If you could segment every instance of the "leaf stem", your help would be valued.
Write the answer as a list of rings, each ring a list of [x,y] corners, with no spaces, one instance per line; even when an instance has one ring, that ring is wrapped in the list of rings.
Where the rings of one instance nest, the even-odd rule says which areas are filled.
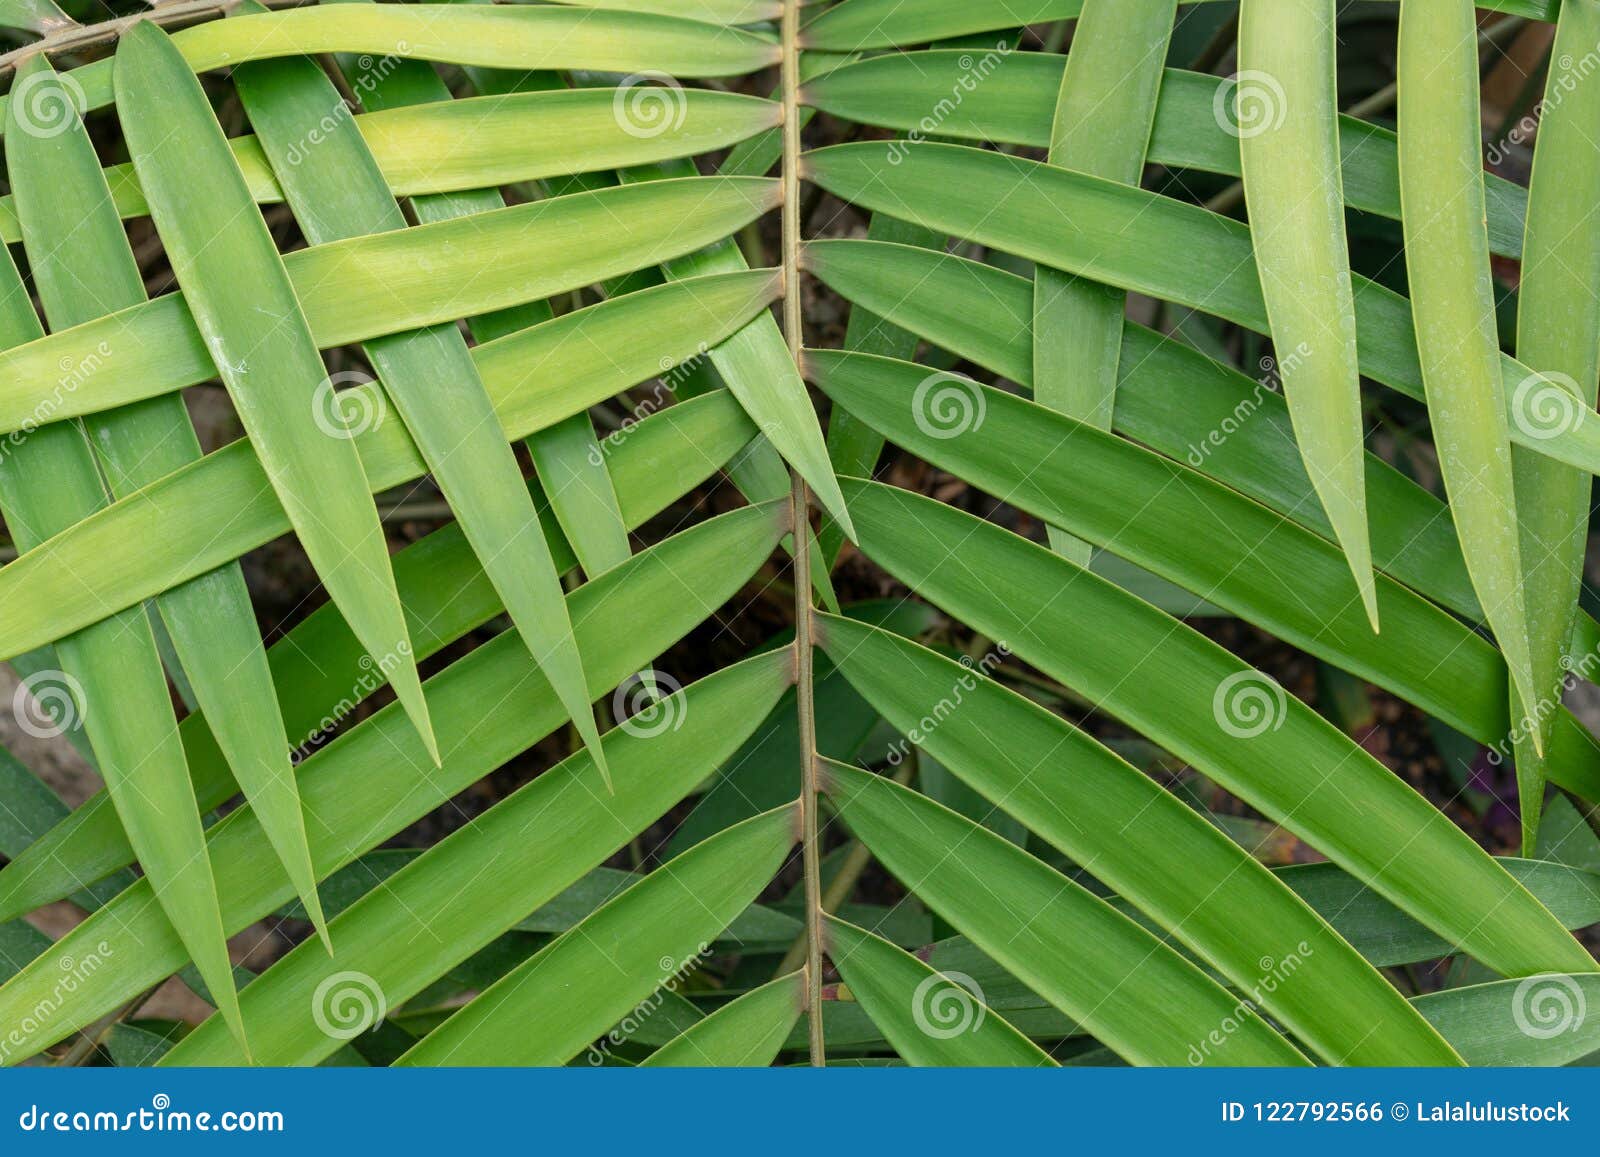
[[[823,919],[818,818],[818,764],[815,731],[812,586],[806,573],[812,553],[808,487],[797,471],[791,471],[795,574],[795,667],[799,739],[802,765],[800,813],[805,900],[806,948],[806,1005],[808,1012],[810,1063],[819,1068],[826,1064],[821,1004]],[[799,193],[799,168],[801,141],[798,44],[801,0],[784,0],[782,21],[783,201],[784,330],[790,354],[799,366],[804,342],[802,300],[799,284],[799,256],[801,240],[801,201]]]
[[[821,906],[825,913],[836,914],[849,899],[859,879],[873,860],[872,852],[862,843],[855,840],[821,897]],[[809,937],[803,933],[796,939],[774,975],[774,979],[788,975],[804,963]],[[914,746],[891,780],[905,787],[913,780],[917,765],[917,750]]]
[[[821,1014],[823,904],[821,882],[821,853],[818,826],[819,768],[816,748],[811,586],[797,574],[795,610],[796,616],[795,657],[798,728],[802,767],[800,814],[805,901],[806,947],[806,985],[811,1064],[818,1067],[825,1065],[823,1026]],[[810,555],[809,497],[805,483],[796,472],[793,476],[793,504],[796,569],[803,566]]]
[[[0,55],[0,78],[23,60],[40,53],[53,59],[59,55],[108,47],[116,43],[121,35],[136,24],[148,22],[167,28],[185,27],[230,15],[239,6],[240,0],[175,0],[159,7],[88,25],[73,23],[60,26],[43,37]],[[306,0],[258,0],[267,8],[300,6]]]
[[[801,142],[801,123],[798,98],[799,80],[798,40],[800,0],[784,0],[781,67],[782,71],[783,155],[782,176],[783,198],[782,215],[784,287],[783,310],[784,329],[791,353],[799,361],[803,346],[803,302],[798,283],[801,236],[801,207],[799,169]]]

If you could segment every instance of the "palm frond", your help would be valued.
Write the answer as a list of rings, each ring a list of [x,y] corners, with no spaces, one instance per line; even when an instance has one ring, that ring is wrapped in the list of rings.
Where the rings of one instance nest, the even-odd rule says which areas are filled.
[[[173,9],[81,27],[48,0],[1,0],[5,188],[0,200],[0,655],[16,667],[15,728],[0,737],[0,1060],[137,1065],[1348,1065],[1574,1064],[1600,1048],[1594,1019],[1528,1032],[1528,1010],[1600,999],[1591,930],[1600,923],[1600,746],[1568,684],[1600,681],[1600,626],[1583,600],[1588,482],[1600,469],[1600,255],[1591,66],[1600,2],[1412,0],[1345,13],[1327,0],[1122,0],[555,0],[537,5],[349,3]],[[1537,84],[1511,99],[1480,81],[1481,53],[1512,38]],[[214,1011],[180,1026],[151,1019],[145,995],[175,977]],[[236,968],[228,941],[266,920],[278,937]],[[105,785],[67,793],[57,763]]]

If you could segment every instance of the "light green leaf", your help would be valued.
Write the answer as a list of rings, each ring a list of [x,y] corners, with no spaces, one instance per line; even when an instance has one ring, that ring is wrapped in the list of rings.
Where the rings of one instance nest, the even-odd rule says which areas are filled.
[[[1600,364],[1600,225],[1592,209],[1600,192],[1600,154],[1589,128],[1600,118],[1600,93],[1571,75],[1573,61],[1583,61],[1600,41],[1600,4],[1592,0],[1564,0],[1551,57],[1551,73],[1536,143],[1518,307],[1517,355],[1521,361],[1544,375],[1505,382],[1511,394],[1531,395],[1546,417],[1595,407]],[[1591,480],[1583,474],[1518,445],[1512,449],[1512,461],[1533,680],[1536,688],[1549,695],[1563,677],[1561,667],[1576,616],[1586,546]],[[1546,776],[1532,742],[1523,741],[1516,754],[1525,854],[1533,851]]]
[[[475,206],[475,213],[505,207],[494,186],[604,168],[644,164],[722,148],[767,129],[781,109],[771,101],[698,89],[660,89],[669,96],[635,95],[646,117],[654,100],[663,102],[668,115],[659,126],[618,117],[615,90],[536,92],[450,101],[441,77],[425,62],[386,60],[387,73],[352,82],[371,112],[351,118],[339,116],[359,130],[394,195],[428,196],[465,191],[492,198],[493,204]],[[228,141],[254,199],[264,204],[284,201],[284,191],[257,138],[246,135]],[[104,170],[118,214],[126,219],[147,216],[149,209],[131,164],[118,164]],[[427,98],[441,103],[414,107],[388,106],[376,99],[377,92],[400,90],[403,71],[422,68],[442,92]],[[15,241],[20,237],[11,195],[0,197],[0,239]],[[301,161],[317,148],[308,139],[296,141],[289,154]],[[418,213],[422,221],[442,219]]]
[[[443,325],[409,333],[389,335],[366,343],[365,349],[386,397],[392,401],[537,662],[557,692],[605,778],[608,773],[572,632],[559,577],[531,498],[464,339],[456,327]],[[256,127],[310,243],[321,244],[406,228],[405,219],[349,120],[338,115],[344,100],[316,62],[301,57],[245,65],[234,72],[241,101]],[[326,123],[333,125],[297,164],[293,154],[300,141]]]
[[[75,24],[52,0],[3,0],[0,4],[0,27],[26,30],[44,36]]]
[[[770,314],[761,314],[741,331],[708,352],[727,386],[780,454],[807,482],[824,510],[837,522],[848,537],[853,537],[851,522],[841,497],[818,420],[779,326]],[[663,265],[669,280],[746,270],[749,266],[736,243],[725,242]],[[686,170],[659,166],[622,174],[624,179],[652,183]]]
[[[804,999],[803,973],[795,972],[772,981],[723,1006],[655,1051],[641,1065],[648,1067],[764,1067],[771,1064],[803,1011]]]
[[[638,425],[612,454],[625,520],[636,526],[702,482],[756,433],[730,396],[724,395],[683,404]],[[362,662],[366,654],[332,603],[323,605],[301,622],[268,652],[286,723],[301,744],[321,736],[344,721],[355,705],[382,687],[381,675]],[[421,659],[490,621],[503,607],[459,527],[451,524],[394,556],[396,580]],[[133,859],[132,852],[103,795],[97,795],[0,869],[0,912],[17,915],[69,894],[85,880],[96,880]],[[179,727],[202,810],[224,803],[237,790],[202,714],[186,718]],[[567,568],[574,564],[572,552],[549,526],[552,550]]]
[[[781,14],[782,0],[555,0],[555,2],[571,6],[595,9],[614,9],[634,12],[657,13],[689,19],[734,25],[755,23],[774,20]]]
[[[1420,360],[1443,479],[1467,564],[1486,617],[1505,655],[1536,749],[1543,749],[1541,702],[1556,691],[1533,671],[1512,467],[1506,396],[1496,324],[1494,294],[1484,217],[1476,19],[1471,0],[1402,0],[1399,59],[1399,148],[1406,263]],[[1543,784],[1521,773],[1518,788],[1525,820],[1525,842],[1531,843]]]
[[[1085,0],[997,0],[979,7],[960,0],[918,0],[913,4],[898,0],[845,0],[816,16],[802,28],[802,42],[806,48],[838,52],[854,52],[970,35],[1034,23],[1075,18],[1081,13]]]
[[[739,997],[679,1034],[642,1061],[644,1067],[676,1067],[680,1069],[725,1069],[729,1067],[765,1067],[772,1063],[805,1008],[805,973],[789,973]]]
[[[587,751],[571,757],[423,854],[333,920],[338,951],[333,957],[298,949],[263,974],[243,995],[249,1006],[279,1011],[257,1046],[264,1064],[309,1064],[325,1057],[339,1045],[317,1022],[329,1015],[330,986],[353,980],[375,1000],[395,1008],[560,892],[654,821],[743,739],[753,721],[740,704],[775,699],[788,680],[771,657],[723,670],[662,703],[680,726],[657,735],[613,730],[606,741],[616,791],[608,791]],[[555,989],[573,1016],[587,1017],[593,1027],[561,1062],[595,1037],[646,993],[633,994],[621,1007],[600,1008],[599,995],[618,984],[616,968],[634,959],[613,940],[618,919],[640,931],[653,920],[676,936],[673,944],[647,949],[649,975],[665,981],[675,972],[656,963],[672,947],[685,964],[764,886],[792,842],[792,817],[781,815],[739,830],[720,846],[741,851],[730,859],[721,853],[670,863],[613,900],[483,994],[515,991],[543,957],[574,955],[555,946],[573,942],[598,999],[586,1002],[565,984]],[[543,1042],[556,1036],[549,1016],[539,1016],[540,1033],[527,1032],[528,1019],[480,1020],[490,1005],[474,1002],[407,1055],[433,1049],[468,1021],[477,1020],[484,1033],[462,1056],[433,1052],[439,1063],[472,1063],[473,1056],[511,1063],[520,1042]],[[164,1063],[193,1066],[238,1063],[232,1042],[211,1023],[191,1033]],[[707,931],[718,893],[734,909],[720,925]],[[771,846],[771,869],[763,876],[759,862]],[[705,873],[714,870],[720,882],[708,891]],[[403,938],[413,949],[399,954],[392,947]]]
[[[145,490],[141,501],[123,500],[97,518],[83,520],[52,540],[37,558],[22,558],[0,570],[0,596],[21,613],[0,617],[0,653],[17,653],[101,619],[113,608],[128,606],[232,560],[290,529],[287,517],[248,441],[239,441]],[[777,287],[770,272],[700,279],[600,304],[474,350],[474,359],[508,438],[521,437],[658,373],[662,357],[686,357],[698,345],[735,331],[768,302]],[[420,477],[427,468],[400,422],[382,422],[354,438],[370,489],[375,492]],[[350,399],[357,412],[376,410],[375,386],[363,386],[364,398]],[[59,573],[75,573],[81,580],[64,589],[57,580]]]
[[[505,69],[606,71],[627,74],[658,72],[683,77],[738,76],[778,62],[779,47],[771,37],[667,16],[535,6],[463,7],[457,4],[422,4],[322,5],[207,22],[179,31],[172,38],[190,70],[204,72],[275,57],[348,53]],[[114,60],[106,59],[72,71],[82,93],[78,100],[80,112],[106,107],[114,101]],[[10,101],[0,97],[0,109]]]
[[[163,31],[143,22],[120,39],[116,77],[119,114],[134,164],[151,204],[153,219],[202,336],[271,483],[319,577],[374,659],[386,672],[436,764],[439,755],[388,560],[387,543],[343,415],[318,410],[330,401],[334,390],[268,230],[256,211],[201,87]]]
[[[264,825],[319,934],[327,935],[311,868],[299,798],[289,763],[289,746],[265,652],[241,569],[233,564],[194,579],[158,596],[161,620],[198,703],[213,719],[213,732],[234,773],[263,817]],[[142,278],[124,230],[109,205],[95,149],[80,121],[73,118],[56,134],[11,131],[5,138],[8,165],[31,268],[48,319],[58,331],[147,300]],[[112,496],[122,498],[201,458],[200,443],[180,397],[169,396],[92,416],[84,425]],[[44,56],[36,56],[19,69],[19,83],[29,83],[39,98],[64,109],[71,102]],[[95,373],[104,366],[78,366],[79,373]],[[80,270],[94,268],[94,279],[86,280]]]
[[[548,502],[588,576],[596,575],[625,560],[631,550],[606,461],[587,414],[577,414],[531,435],[525,442]],[[435,69],[419,61],[402,61],[386,71],[375,67],[369,58],[345,57],[341,61],[348,83],[363,94],[364,107],[397,115],[443,113],[460,106]],[[422,224],[504,209],[506,201],[495,187],[467,191],[412,196],[412,210]],[[495,70],[471,70],[468,75],[488,99],[479,102],[485,121],[501,108],[533,99],[573,94],[523,90],[529,76],[556,82],[544,74],[511,73]],[[533,302],[468,319],[468,327],[479,344],[552,319],[554,314],[549,302]],[[605,133],[604,122],[588,124],[567,142],[570,157],[590,157],[598,134]],[[609,120],[630,141],[641,139],[617,113],[614,93]],[[642,139],[650,140],[673,133],[676,127],[670,118]],[[473,141],[494,134],[479,123],[469,126]],[[511,142],[549,139],[547,131],[511,137]],[[556,166],[561,173],[580,167],[581,163],[569,160]],[[547,112],[569,105],[553,101],[544,106]],[[394,134],[400,144],[410,139],[410,133]],[[683,121],[694,117],[686,103]],[[362,129],[370,148],[375,138]],[[696,90],[683,94],[691,104]]]
[[[696,178],[576,195],[290,253],[282,262],[319,346],[325,348],[419,328],[542,299],[687,252],[716,241],[766,211],[780,187],[773,181],[746,179]],[[117,363],[119,374],[93,376],[60,396],[51,412],[55,421],[141,400],[209,380],[217,372],[183,295],[171,294],[0,356],[0,427],[21,428],[37,423],[37,388],[22,382],[57,379],[63,358],[73,364],[94,356]],[[776,272],[764,271],[751,279],[773,281]],[[493,391],[492,374],[480,364],[480,372]]]
[[[1308,474],[1346,555],[1374,632],[1380,627],[1367,522],[1362,409],[1354,305],[1345,227],[1337,113],[1335,0],[1243,0],[1239,15],[1238,78],[1232,93],[1239,109],[1240,148],[1253,245],[1285,397]]]
[[[136,603],[54,644],[61,666],[58,691],[65,717],[82,723],[128,840],[152,888],[153,913],[194,956],[203,973],[216,982],[219,1003],[233,1031],[243,1037],[219,912],[219,899],[176,726],[172,702],[146,611]],[[23,557],[45,539],[104,506],[105,493],[82,428],[77,423],[55,423],[36,429],[0,458],[0,508]],[[0,255],[0,348],[38,336],[41,327],[8,249]]]

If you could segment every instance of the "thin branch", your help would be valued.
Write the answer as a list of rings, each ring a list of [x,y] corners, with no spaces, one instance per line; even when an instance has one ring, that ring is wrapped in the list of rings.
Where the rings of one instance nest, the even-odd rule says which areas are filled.
[[[782,167],[783,203],[782,214],[785,291],[783,306],[784,328],[790,351],[798,365],[803,346],[803,300],[798,282],[801,217],[799,158],[801,147],[801,125],[798,94],[799,85],[798,38],[800,3],[796,0],[785,0],[782,28],[783,163]]]
[[[1228,54],[1235,44],[1238,27],[1238,16],[1236,12],[1218,27],[1191,66],[1193,72],[1210,73]]]
[[[800,810],[805,902],[807,997],[811,1065],[825,1066],[823,1023],[821,1013],[823,908],[818,810],[819,803],[818,754],[816,750],[811,588],[802,569],[810,558],[811,548],[808,493],[804,480],[795,472],[793,482],[796,635],[795,640],[797,709],[802,771]]]
[[[808,570],[811,556],[810,502],[806,484],[797,471],[791,471],[796,636],[795,641],[797,704],[802,772],[800,811],[806,923],[806,994],[811,1065],[820,1067],[826,1064],[821,1001],[822,977],[822,904],[818,807],[818,758],[816,749],[813,656],[813,611]],[[804,343],[801,290],[799,284],[799,255],[801,235],[801,200],[799,190],[800,133],[798,43],[801,0],[785,0],[782,21],[783,186],[783,265],[785,274],[784,329],[790,354],[798,367]]]
[[[872,854],[866,846],[858,841],[853,843],[822,896],[821,907],[825,913],[836,913],[850,897],[860,877],[873,860]],[[802,964],[808,947],[808,937],[803,934],[796,938],[774,975],[778,977],[786,976]],[[893,777],[893,781],[903,786],[909,785],[914,777],[917,765],[917,750],[914,746]]]
[[[53,59],[60,55],[93,50],[113,45],[127,29],[140,22],[150,22],[169,28],[185,26],[228,15],[239,5],[240,0],[173,0],[149,11],[121,17],[92,25],[72,24],[61,28],[40,39],[0,56],[0,75],[15,68],[23,60],[41,53]],[[297,7],[307,0],[260,0],[267,8]]]
[[[56,1063],[57,1067],[78,1067],[92,1059],[111,1030],[139,1009],[154,992],[158,985],[145,991],[130,1001],[102,1017],[83,1030],[72,1046]]]

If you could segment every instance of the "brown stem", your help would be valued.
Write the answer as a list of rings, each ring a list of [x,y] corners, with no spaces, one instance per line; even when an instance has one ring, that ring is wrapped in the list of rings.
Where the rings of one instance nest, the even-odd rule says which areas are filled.
[[[153,987],[104,1016],[81,1031],[80,1036],[56,1064],[60,1067],[75,1067],[83,1065],[92,1058],[111,1030],[125,1018],[133,1014],[155,992]]]
[[[792,471],[792,517],[794,534],[796,635],[795,640],[797,706],[802,772],[800,811],[806,926],[806,994],[811,1065],[826,1065],[821,1002],[822,976],[822,905],[818,811],[818,759],[816,749],[813,656],[813,611],[808,569],[811,555],[810,501],[807,486],[798,472]],[[799,265],[801,235],[799,73],[799,32],[801,0],[785,0],[782,21],[783,193],[784,330],[790,354],[799,366],[804,340]]]
[[[241,0],[174,0],[146,12],[125,16],[91,25],[74,24],[61,27],[40,39],[0,56],[0,74],[13,69],[23,60],[41,52],[52,59],[59,55],[101,48],[114,44],[125,31],[137,23],[147,21],[166,27],[185,26],[230,14]],[[273,8],[297,6],[307,0],[260,0],[265,6]]]
[[[851,845],[837,872],[822,895],[821,908],[825,913],[836,913],[850,897],[861,875],[871,863],[873,858],[869,849],[858,841]],[[793,942],[789,951],[776,971],[775,976],[786,976],[802,964],[807,950],[809,938],[803,934]],[[910,783],[917,768],[916,749],[912,748],[909,754],[893,777],[893,781],[904,786]]]

